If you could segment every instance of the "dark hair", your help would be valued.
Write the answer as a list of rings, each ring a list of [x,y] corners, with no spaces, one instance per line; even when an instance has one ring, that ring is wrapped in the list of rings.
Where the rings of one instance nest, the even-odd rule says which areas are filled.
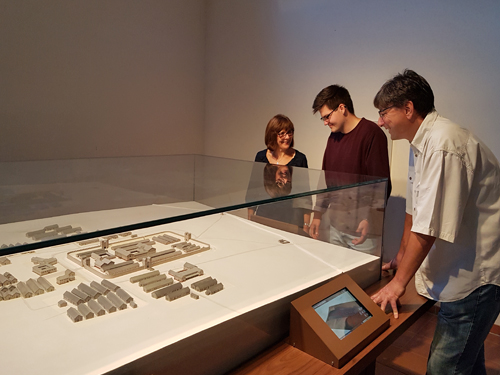
[[[292,189],[292,183],[293,167],[289,166],[280,166],[271,164],[267,164],[264,168],[263,174],[264,182],[264,187],[269,196],[273,198],[279,197],[286,196],[290,194]],[[276,179],[276,174],[280,168],[285,168],[289,174],[289,178],[287,182],[283,184],[279,183]]]
[[[268,122],[265,133],[265,144],[269,150],[273,151],[278,147],[277,140],[278,135],[281,131],[290,132],[288,131],[294,132],[294,126],[290,119],[286,116],[281,114],[276,115]],[[293,137],[289,146],[293,148],[294,144],[294,140]]]
[[[335,110],[340,104],[344,104],[346,106],[350,113],[354,115],[354,108],[352,100],[348,91],[345,87],[337,85],[331,85],[320,91],[320,93],[316,97],[313,103],[313,114],[317,113],[326,104],[331,110]]]
[[[412,101],[415,110],[420,116],[424,117],[435,109],[434,104],[434,95],[432,89],[426,80],[415,72],[406,68],[402,73],[398,74],[391,79],[385,82],[374,98],[374,106],[379,109],[386,108],[390,106],[403,107],[408,101]]]

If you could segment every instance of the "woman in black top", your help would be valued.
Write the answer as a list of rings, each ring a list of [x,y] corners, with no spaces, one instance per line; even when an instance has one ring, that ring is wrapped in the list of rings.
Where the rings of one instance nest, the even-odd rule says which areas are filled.
[[[308,167],[306,155],[294,149],[294,125],[288,117],[281,114],[278,114],[271,119],[267,125],[265,133],[265,143],[267,148],[257,153],[254,161],[268,163],[265,168],[264,173],[264,188],[271,197],[281,196],[290,194],[292,179],[293,167]],[[249,208],[249,220],[254,215],[264,216],[276,220],[286,222],[297,225],[303,229],[302,234],[309,234],[310,210],[302,208],[293,207],[294,201],[288,200],[266,205]]]
[[[294,144],[294,125],[288,117],[281,114],[278,114],[271,119],[267,125],[265,133],[265,142],[267,149],[257,152],[255,159],[256,162],[263,162],[272,164],[294,166],[307,168],[308,167],[306,155],[293,148]]]

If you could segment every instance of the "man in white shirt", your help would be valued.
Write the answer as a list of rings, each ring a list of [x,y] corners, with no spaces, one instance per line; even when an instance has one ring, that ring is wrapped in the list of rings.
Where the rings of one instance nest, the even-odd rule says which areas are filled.
[[[440,116],[434,109],[434,96],[431,88],[425,79],[411,70],[406,70],[384,84],[375,97],[374,104],[379,110],[379,125],[389,130],[392,140],[407,139],[410,143],[414,158],[414,175],[408,199],[404,231],[398,255],[383,269],[397,268],[397,273],[391,282],[371,298],[383,308],[390,304],[397,319],[397,299],[404,294],[406,286],[414,274],[417,292],[426,297],[440,302],[440,312],[427,367],[428,374],[486,374],[484,360],[484,342],[500,311],[500,168],[497,160],[491,151],[469,131]]]

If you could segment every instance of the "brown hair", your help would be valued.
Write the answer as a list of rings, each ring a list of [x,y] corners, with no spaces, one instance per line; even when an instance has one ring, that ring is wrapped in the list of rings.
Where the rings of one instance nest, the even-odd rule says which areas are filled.
[[[268,122],[265,133],[265,144],[269,150],[273,151],[278,147],[277,140],[278,135],[281,131],[290,132],[288,131],[294,132],[294,126],[290,119],[286,115],[279,114],[275,116]],[[293,148],[294,144],[294,140],[293,137],[289,146]]]
[[[316,97],[313,103],[312,110],[313,108],[313,114],[317,113],[324,105],[327,105],[331,110],[335,110],[340,104],[344,104],[346,106],[350,113],[354,115],[354,108],[352,100],[348,91],[345,87],[338,85],[330,85],[322,90]]]
[[[429,113],[435,110],[434,103],[434,94],[428,82],[421,76],[409,69],[405,69],[402,73],[398,74],[391,79],[385,82],[374,98],[374,106],[379,109],[382,109],[390,106],[403,107],[408,101],[412,101],[416,112],[423,118]]]
[[[269,196],[273,198],[285,196],[289,195],[291,193],[292,185],[292,181],[293,167],[289,166],[279,166],[271,164],[266,164],[263,174],[264,180],[264,187]],[[289,179],[284,183],[279,183],[276,179],[276,174],[280,168],[285,168],[289,173]]]

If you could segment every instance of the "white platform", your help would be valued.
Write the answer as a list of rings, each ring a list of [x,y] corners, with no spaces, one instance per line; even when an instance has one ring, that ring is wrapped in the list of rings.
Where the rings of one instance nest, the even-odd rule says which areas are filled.
[[[32,272],[31,256],[56,257],[58,261],[58,272],[45,277],[56,287],[56,291],[26,299],[0,301],[0,321],[2,325],[2,368],[11,374],[37,373],[42,374],[100,374],[117,368],[188,337],[329,279],[341,273],[357,269],[364,273],[374,273],[373,266],[378,261],[376,257],[266,227],[229,214],[218,214],[136,231],[139,236],[168,230],[178,233],[190,232],[193,238],[210,244],[211,250],[155,267],[163,273],[171,269],[178,270],[187,261],[203,269],[206,276],[211,276],[224,284],[224,291],[208,296],[201,292],[198,301],[187,296],[169,303],[164,299],[156,300],[129,281],[131,274],[110,280],[133,296],[139,308],[120,311],[73,324],[66,314],[67,308],[59,308],[57,304],[65,291],[73,289],[80,283],[100,282],[101,279],[67,259],[66,254],[80,247],[76,244],[68,244],[29,253],[9,256],[12,264],[0,267],[0,273],[9,272],[21,281],[37,276]],[[164,215],[165,210],[194,211],[200,209],[196,203],[189,203],[182,206],[153,206],[80,214],[33,222],[1,225],[0,233],[9,233],[10,238],[2,238],[2,243],[17,242],[20,234],[52,224],[79,226],[88,231],[103,227],[111,220],[119,225],[120,217],[134,217],[139,221],[145,217]],[[65,267],[76,272],[76,281],[58,286],[54,279],[64,273]],[[186,286],[201,279],[197,277],[182,284]],[[279,239],[289,240],[289,244],[280,244]]]

